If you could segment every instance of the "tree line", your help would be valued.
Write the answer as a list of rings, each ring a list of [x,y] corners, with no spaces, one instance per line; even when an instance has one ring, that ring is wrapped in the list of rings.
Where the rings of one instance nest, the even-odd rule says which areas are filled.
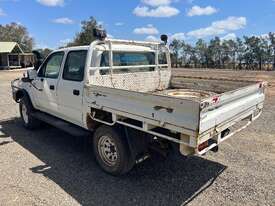
[[[271,32],[267,35],[259,36],[244,36],[241,40],[241,38],[232,39],[228,40],[223,40],[218,37],[211,39],[208,43],[202,39],[197,40],[197,42],[193,45],[187,43],[183,40],[179,40],[175,39],[170,43],[172,66],[178,68],[178,67],[191,68],[204,68],[227,69],[233,69],[262,70],[275,70],[275,33]]]

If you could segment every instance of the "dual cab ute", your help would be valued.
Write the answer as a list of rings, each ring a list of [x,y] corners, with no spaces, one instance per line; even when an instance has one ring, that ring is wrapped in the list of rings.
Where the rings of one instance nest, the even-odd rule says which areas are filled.
[[[169,47],[164,43],[105,39],[99,36],[99,39],[86,46],[59,49],[51,53],[36,70],[29,70],[25,77],[12,81],[12,88],[14,100],[19,103],[21,118],[25,128],[32,129],[40,126],[45,122],[76,136],[90,135],[96,160],[103,170],[114,175],[119,175],[128,172],[133,166],[149,157],[152,150],[165,154],[170,150],[178,150],[181,155],[205,154],[208,150],[217,151],[218,145],[243,129],[260,116],[262,111],[265,97],[265,82],[258,82],[236,81],[187,77],[183,77],[173,85],[172,80]],[[164,41],[168,40],[162,35]]]

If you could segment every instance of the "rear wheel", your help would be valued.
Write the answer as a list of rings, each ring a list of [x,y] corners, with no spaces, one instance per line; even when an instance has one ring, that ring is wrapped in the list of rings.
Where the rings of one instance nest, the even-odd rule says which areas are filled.
[[[22,124],[23,122],[24,127],[26,127],[28,129],[32,129],[36,128],[40,125],[40,121],[36,119],[31,115],[34,111],[34,108],[33,108],[31,103],[28,97],[26,96],[25,96],[20,100],[19,107],[20,113]]]
[[[131,170],[135,163],[135,161],[132,157],[130,153],[129,148],[124,136],[118,129],[106,126],[100,126],[96,131],[93,138],[93,147],[95,156],[97,161],[100,166],[104,171],[113,175],[119,175],[124,174]]]

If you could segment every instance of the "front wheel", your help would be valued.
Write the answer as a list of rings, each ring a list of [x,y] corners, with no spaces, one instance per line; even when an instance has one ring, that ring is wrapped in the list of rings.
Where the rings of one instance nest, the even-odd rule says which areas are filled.
[[[103,170],[108,173],[114,175],[121,175],[126,173],[131,170],[135,163],[135,161],[132,157],[127,143],[124,136],[118,129],[106,126],[100,126],[96,131],[93,138],[93,146],[95,157],[98,163]]]
[[[36,119],[30,115],[34,112],[34,108],[33,108],[31,103],[28,97],[26,96],[24,96],[21,100],[19,104],[19,109],[22,122],[25,128],[26,127],[28,129],[32,129],[36,128],[40,125],[40,121]]]

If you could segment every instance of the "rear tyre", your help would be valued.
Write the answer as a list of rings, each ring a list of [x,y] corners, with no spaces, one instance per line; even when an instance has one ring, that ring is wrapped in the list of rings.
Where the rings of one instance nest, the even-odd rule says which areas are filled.
[[[24,127],[28,129],[34,129],[40,126],[40,121],[36,119],[31,115],[34,111],[34,109],[28,97],[26,96],[25,96],[20,100],[19,107],[20,114],[21,120],[22,122]]]
[[[118,129],[110,127],[104,125],[98,128],[94,134],[93,139],[93,147],[96,160],[100,167],[106,172],[112,175],[121,175],[126,173],[130,171],[135,164],[135,159],[131,155],[128,144],[124,136]]]

